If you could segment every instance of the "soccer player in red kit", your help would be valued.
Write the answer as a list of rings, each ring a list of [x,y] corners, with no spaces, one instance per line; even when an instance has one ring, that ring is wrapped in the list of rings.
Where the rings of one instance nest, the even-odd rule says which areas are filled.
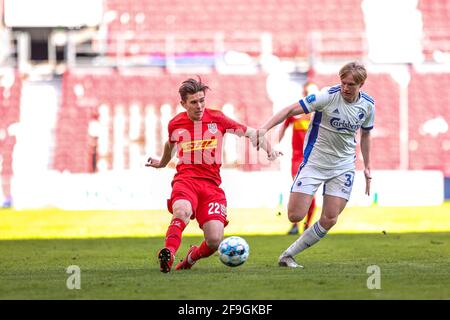
[[[250,138],[256,147],[256,130],[239,123],[225,116],[221,111],[205,108],[205,91],[210,88],[199,80],[189,79],[182,83],[179,90],[182,105],[187,111],[178,114],[169,122],[168,129],[169,138],[165,145],[163,154],[160,160],[149,158],[145,166],[157,168],[166,167],[176,151],[179,160],[176,168],[176,172],[172,181],[172,192],[168,204],[168,209],[173,215],[172,219],[167,231],[164,246],[157,254],[160,265],[160,271],[166,273],[170,271],[182,239],[182,232],[191,219],[196,219],[204,234],[204,241],[198,246],[192,246],[184,259],[176,265],[175,270],[190,269],[198,259],[209,257],[216,251],[224,236],[224,227],[228,224],[227,217],[227,203],[224,191],[220,188],[221,180],[220,172],[224,134],[229,133]],[[262,147],[267,151],[269,160],[275,159],[282,153],[272,150],[269,143],[265,143]]]
[[[310,114],[289,117],[285,120],[280,128],[279,135],[279,141],[281,141],[284,136],[286,130],[292,123],[292,149],[291,172],[292,178],[294,179],[303,160],[303,150],[305,137],[310,123]],[[315,198],[313,197],[310,207],[304,221],[303,230],[304,231],[308,228],[313,218],[316,206]],[[304,91],[304,96],[311,94],[319,89],[312,83],[307,82],[303,87]],[[293,223],[287,234],[299,234],[298,223]]]

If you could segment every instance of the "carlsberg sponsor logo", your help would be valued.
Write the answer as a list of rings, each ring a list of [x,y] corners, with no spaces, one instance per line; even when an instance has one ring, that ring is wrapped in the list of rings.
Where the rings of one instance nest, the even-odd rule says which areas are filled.
[[[360,125],[358,124],[353,124],[349,121],[344,120],[339,118],[332,118],[330,121],[331,126],[337,129],[338,130],[343,130],[356,131],[359,129]]]

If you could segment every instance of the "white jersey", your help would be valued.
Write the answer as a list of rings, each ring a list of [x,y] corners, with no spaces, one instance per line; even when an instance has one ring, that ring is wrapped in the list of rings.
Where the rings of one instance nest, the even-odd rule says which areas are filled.
[[[366,130],[372,130],[374,123],[375,107],[374,100],[364,92],[360,91],[358,100],[353,103],[349,103],[344,100],[340,91],[342,86],[338,85],[324,88],[319,92],[300,99],[299,103],[305,113],[315,112],[314,116],[309,126],[304,145],[304,157],[303,164],[310,163],[320,168],[335,169],[354,169],[356,156],[356,134],[359,128]]]

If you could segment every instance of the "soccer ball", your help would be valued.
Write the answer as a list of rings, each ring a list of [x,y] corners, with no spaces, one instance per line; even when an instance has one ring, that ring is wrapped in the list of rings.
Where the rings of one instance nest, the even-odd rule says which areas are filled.
[[[231,267],[235,267],[243,264],[248,258],[250,251],[248,243],[242,238],[237,236],[232,236],[224,239],[220,244],[218,250],[220,261],[226,265]]]

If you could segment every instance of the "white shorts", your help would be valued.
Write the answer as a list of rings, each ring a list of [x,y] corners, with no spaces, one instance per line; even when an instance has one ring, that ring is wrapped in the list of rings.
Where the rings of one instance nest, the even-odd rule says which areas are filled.
[[[291,192],[297,192],[314,195],[321,184],[324,183],[323,194],[335,196],[349,200],[352,190],[355,173],[355,169],[324,169],[315,167],[307,163],[306,165],[300,167],[296,177],[291,188]]]

